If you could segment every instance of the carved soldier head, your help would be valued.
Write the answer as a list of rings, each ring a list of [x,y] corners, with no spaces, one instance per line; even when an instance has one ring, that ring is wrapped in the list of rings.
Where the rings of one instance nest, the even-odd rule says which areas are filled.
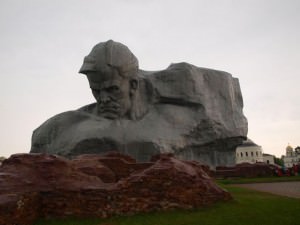
[[[85,57],[84,62],[79,72],[84,74],[87,76],[91,90],[97,102],[97,109],[98,115],[111,119],[124,118],[132,119],[132,108],[134,104],[136,94],[138,87],[138,60],[126,46],[120,43],[110,40],[108,41],[97,44],[92,50],[89,55]]]

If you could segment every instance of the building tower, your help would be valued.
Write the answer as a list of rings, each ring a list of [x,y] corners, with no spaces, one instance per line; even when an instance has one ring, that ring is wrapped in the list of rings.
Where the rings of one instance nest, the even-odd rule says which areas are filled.
[[[288,146],[286,148],[286,156],[288,157],[292,157],[293,155],[293,149],[289,143]]]

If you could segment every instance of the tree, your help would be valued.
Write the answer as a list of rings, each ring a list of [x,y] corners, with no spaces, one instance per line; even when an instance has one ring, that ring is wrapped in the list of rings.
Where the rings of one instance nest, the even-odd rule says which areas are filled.
[[[284,164],[283,159],[281,158],[274,157],[274,160],[275,164],[280,165],[278,166],[283,166]]]
[[[4,156],[0,156],[0,162],[4,161],[6,158]]]

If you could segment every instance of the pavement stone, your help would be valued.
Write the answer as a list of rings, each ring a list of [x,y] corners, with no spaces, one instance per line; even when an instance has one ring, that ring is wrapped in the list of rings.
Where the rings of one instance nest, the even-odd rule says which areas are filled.
[[[264,192],[266,192],[278,195],[285,196],[289,197],[296,198],[300,199],[300,181],[295,181],[297,182],[285,182],[267,183],[263,183],[243,184],[237,184],[233,186],[235,186],[247,188]]]

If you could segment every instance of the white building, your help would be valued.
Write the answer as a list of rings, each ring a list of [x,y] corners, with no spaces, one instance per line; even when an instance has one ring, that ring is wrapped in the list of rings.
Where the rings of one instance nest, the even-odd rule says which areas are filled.
[[[291,147],[293,146],[288,145],[286,148],[286,154],[287,155],[283,156],[284,166],[288,168],[293,167],[293,165],[300,164],[300,150],[298,146],[295,150]]]
[[[269,164],[275,165],[274,158],[275,158],[274,155],[267,154],[263,154],[263,152],[262,147],[253,142],[251,139],[247,139],[247,140],[243,142],[243,144],[237,147],[236,152],[236,164],[245,163],[256,163],[263,162]]]
[[[263,154],[263,160],[265,163],[275,165],[274,156],[274,155],[267,154]]]
[[[263,157],[262,151],[262,147],[254,143],[252,140],[248,139],[247,140],[243,142],[243,144],[237,147],[236,152],[236,164],[243,163],[249,163],[264,162]]]

